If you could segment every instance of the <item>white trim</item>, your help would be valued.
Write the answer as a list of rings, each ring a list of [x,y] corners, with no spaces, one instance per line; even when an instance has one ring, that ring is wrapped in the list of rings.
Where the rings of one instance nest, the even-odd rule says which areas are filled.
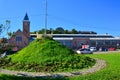
[[[60,36],[97,36],[95,37],[100,36],[111,36],[113,35],[103,34],[47,34],[47,35]],[[35,36],[37,34],[30,34],[31,36]]]
[[[90,38],[90,40],[120,40],[120,38]]]
[[[73,40],[73,38],[52,38],[55,40]]]

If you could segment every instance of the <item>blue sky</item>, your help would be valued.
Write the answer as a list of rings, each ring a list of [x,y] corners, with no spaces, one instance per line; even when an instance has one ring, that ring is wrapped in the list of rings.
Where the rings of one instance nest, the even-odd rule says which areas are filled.
[[[98,33],[99,34],[104,34],[106,33],[111,34],[115,36],[120,36],[120,0],[48,0],[48,24],[47,28],[52,28],[54,29],[58,27],[64,27],[62,28],[71,30],[73,28],[77,29],[75,30],[88,31],[94,31]],[[5,24],[5,20],[10,20],[11,22],[11,27],[9,31],[15,31],[19,29],[23,30],[22,29],[22,22],[26,12],[27,12],[31,23],[31,31],[40,30],[38,29],[44,28],[44,22],[45,4],[45,0],[0,0],[0,23],[1,23]]]

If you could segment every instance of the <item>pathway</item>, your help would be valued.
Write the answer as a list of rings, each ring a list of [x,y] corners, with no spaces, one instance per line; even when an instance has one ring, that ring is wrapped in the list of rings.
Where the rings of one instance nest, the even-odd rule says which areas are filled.
[[[5,74],[13,75],[17,76],[21,76],[34,77],[54,77],[52,78],[61,77],[67,77],[72,76],[83,75],[96,72],[96,71],[100,71],[99,70],[104,68],[105,66],[106,68],[106,62],[105,61],[100,59],[96,59],[96,63],[93,67],[86,69],[81,70],[76,72],[68,72],[54,73],[48,73],[38,72],[40,73],[36,72],[28,72],[18,71],[14,71],[2,69],[0,69],[0,73]]]

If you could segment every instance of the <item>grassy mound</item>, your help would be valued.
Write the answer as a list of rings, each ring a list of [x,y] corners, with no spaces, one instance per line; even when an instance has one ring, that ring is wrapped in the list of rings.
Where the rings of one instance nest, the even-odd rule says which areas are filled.
[[[7,57],[8,58],[4,60],[6,61],[0,61],[3,62],[0,66],[1,67],[7,68],[6,67],[10,69],[19,70],[31,71],[42,72],[46,72],[44,71],[48,72],[61,71],[59,72],[64,71],[70,71],[74,69],[80,69],[85,68],[91,66],[93,66],[95,62],[95,60],[90,58],[83,55],[79,55],[77,54],[72,50],[68,48],[56,41],[51,39],[44,38],[42,39],[37,39],[30,43],[29,46],[28,46],[15,54],[12,55]]]

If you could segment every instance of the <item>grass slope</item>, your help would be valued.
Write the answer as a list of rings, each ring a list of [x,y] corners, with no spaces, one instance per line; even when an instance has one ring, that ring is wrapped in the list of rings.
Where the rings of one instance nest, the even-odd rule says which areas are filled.
[[[12,61],[17,62],[15,61],[19,62],[32,63],[32,62],[39,63],[44,63],[49,60],[59,60],[66,57],[71,56],[74,54],[74,51],[70,50],[72,49],[69,49],[57,42],[56,41],[43,38],[42,40],[37,39],[34,41],[30,43],[30,45],[25,48],[17,53],[17,54],[11,56],[12,60]]]
[[[100,54],[86,55],[93,58],[98,58],[103,59],[107,61],[107,67],[102,70],[99,71],[95,73],[86,75],[70,77],[62,78],[53,79],[49,78],[44,79],[42,78],[35,78],[21,77],[22,78],[18,77],[5,75],[0,75],[0,79],[3,80],[4,79],[5,80],[9,80],[7,79],[11,80],[15,79],[19,80],[23,79],[21,80],[120,80],[120,68],[119,70],[120,66],[120,53],[119,52],[117,53],[112,53],[104,54]]]
[[[56,41],[51,39],[44,38],[42,39],[37,39],[30,43],[30,45],[25,48],[17,53],[10,56],[9,55],[7,59],[6,60],[8,61],[2,61],[3,63],[3,65],[1,65],[1,67],[8,68],[16,70],[35,71],[38,72],[44,71],[43,72],[45,71],[48,72],[61,71],[59,72],[64,71],[72,71],[74,69],[80,69],[85,68],[91,66],[93,66],[95,62],[95,60],[85,56],[76,54],[75,52],[68,48],[62,45]]]

